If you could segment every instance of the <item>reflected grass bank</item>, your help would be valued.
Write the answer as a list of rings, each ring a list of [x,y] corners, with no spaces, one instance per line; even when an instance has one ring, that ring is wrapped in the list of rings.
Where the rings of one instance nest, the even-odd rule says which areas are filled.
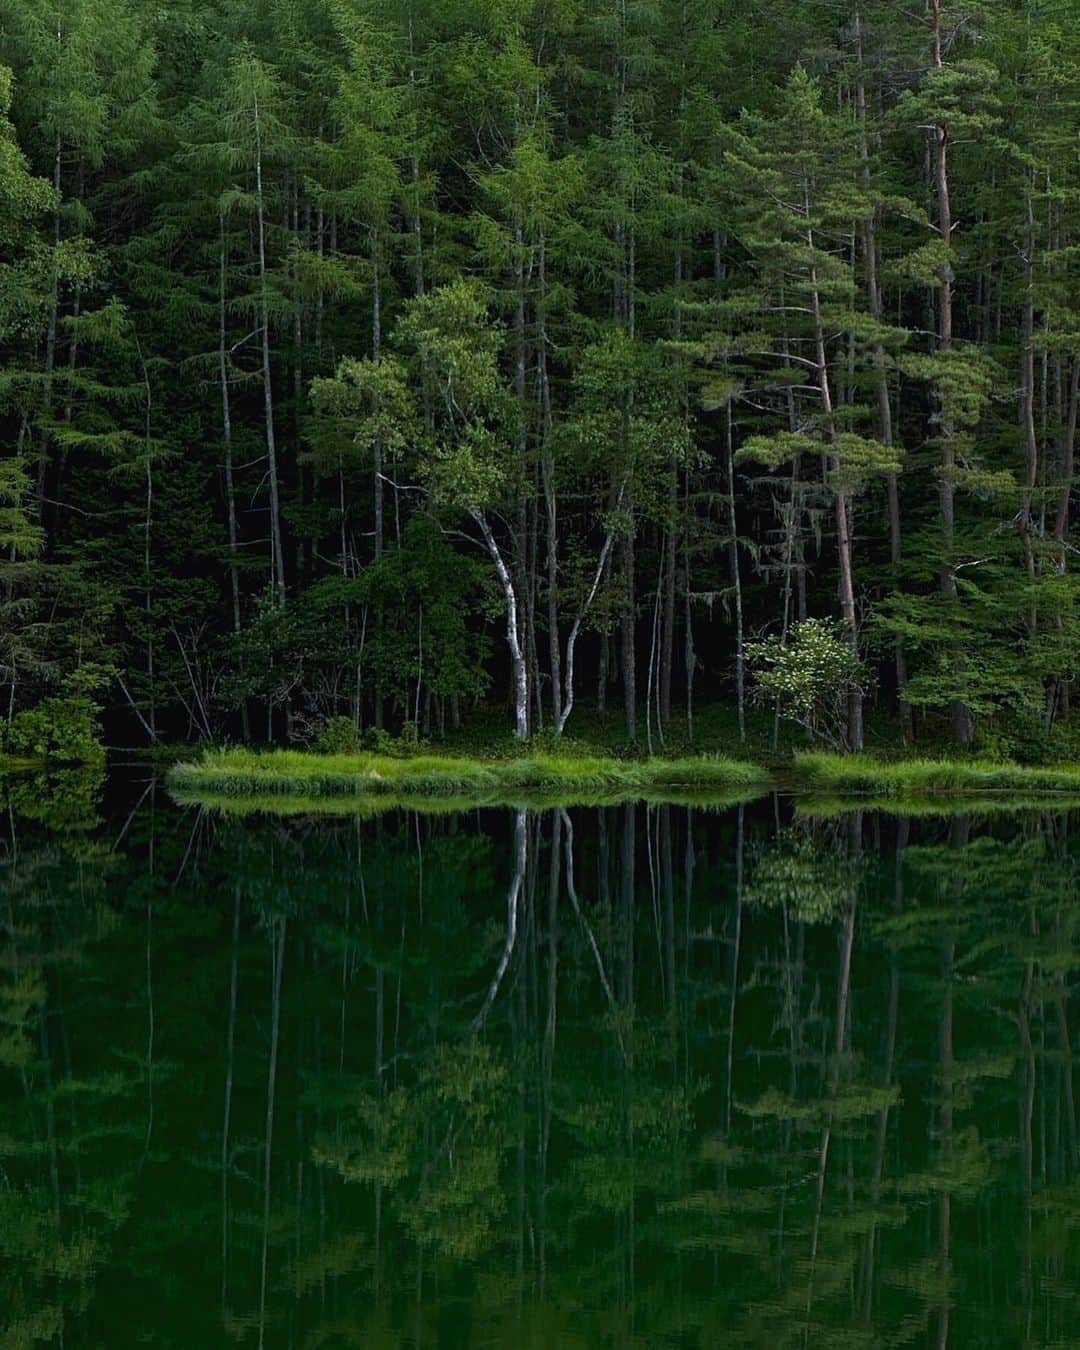
[[[720,812],[752,802],[767,794],[768,784],[717,790],[698,789],[649,791],[635,789],[558,792],[544,791],[491,792],[485,795],[425,795],[418,793],[380,793],[321,796],[270,792],[241,795],[173,789],[170,796],[181,807],[197,807],[236,817],[271,815],[282,817],[325,816],[367,820],[404,810],[424,816],[449,816],[464,812],[496,808],[536,811],[576,808],[606,808],[634,804],[691,808],[705,812]]]
[[[793,794],[796,819],[808,821],[825,821],[860,815],[875,816],[887,815],[895,819],[906,821],[967,818],[974,821],[987,822],[995,818],[1022,817],[1036,813],[1076,811],[1080,805],[1075,794],[1046,792],[1042,793],[982,792],[899,797],[876,794],[833,794],[806,792]]]

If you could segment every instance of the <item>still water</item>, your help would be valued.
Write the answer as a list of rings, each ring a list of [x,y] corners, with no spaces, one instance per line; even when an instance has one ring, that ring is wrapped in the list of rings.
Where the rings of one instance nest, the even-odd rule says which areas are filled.
[[[230,817],[176,807],[155,783],[88,784],[21,786],[7,816],[0,878],[0,1347],[178,1347],[1071,1345],[1080,1337],[1080,1163],[1074,1066],[1080,926],[1080,817],[1051,811],[897,817],[769,799],[736,807],[625,806],[433,815]]]

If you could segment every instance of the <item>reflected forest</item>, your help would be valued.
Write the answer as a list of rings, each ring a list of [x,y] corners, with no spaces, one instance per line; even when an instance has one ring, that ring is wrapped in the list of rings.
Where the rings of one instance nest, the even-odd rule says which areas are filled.
[[[1080,1317],[1080,1201],[1073,1054],[1077,936],[1075,815],[1050,812],[891,816],[776,796],[734,807],[646,806],[278,819],[178,811],[152,782],[131,783],[100,817],[92,779],[11,800],[4,871],[0,1023],[0,1340],[3,1344],[345,1346],[1066,1345]]]

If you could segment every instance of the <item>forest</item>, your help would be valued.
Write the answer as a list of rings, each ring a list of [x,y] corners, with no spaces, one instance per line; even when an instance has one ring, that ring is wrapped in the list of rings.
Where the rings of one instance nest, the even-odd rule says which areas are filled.
[[[188,741],[342,745],[437,739],[487,714],[505,735],[556,740],[592,716],[630,747],[693,743],[696,718],[722,706],[730,745],[783,717],[833,749],[861,749],[870,735],[1033,758],[1069,757],[1072,685],[1080,662],[1072,509],[1079,388],[1080,2],[1062,0],[356,0],[0,0],[0,699],[7,749]]]

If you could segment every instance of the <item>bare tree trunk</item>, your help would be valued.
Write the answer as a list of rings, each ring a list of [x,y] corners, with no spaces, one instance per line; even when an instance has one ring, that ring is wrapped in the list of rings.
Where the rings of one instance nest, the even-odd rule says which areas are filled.
[[[864,75],[864,50],[860,0],[855,0],[854,29],[857,54],[856,102],[860,136],[859,146],[864,190],[870,188],[870,149],[867,122],[867,102]],[[867,296],[872,317],[880,323],[883,319],[883,305],[878,270],[877,211],[863,221],[863,249]],[[882,444],[891,447],[894,443],[893,419],[883,347],[878,342],[873,351],[878,403],[879,438]],[[890,472],[886,477],[886,485],[891,565],[896,570],[902,555],[902,536],[898,476]],[[907,679],[906,658],[902,641],[897,639],[894,650],[894,661],[899,717],[906,737],[911,733],[911,709],[905,698]]]
[[[1036,576],[1034,539],[1033,496],[1038,482],[1039,450],[1035,418],[1035,314],[1034,303],[1036,234],[1034,211],[1031,192],[1033,184],[1026,195],[1026,224],[1024,274],[1025,301],[1023,315],[1021,361],[1021,410],[1026,452],[1026,470],[1020,517],[1020,527],[1028,576],[1033,583]],[[1031,636],[1036,636],[1037,618],[1033,601],[1027,617],[1028,630]]]
[[[688,741],[692,745],[694,737],[694,680],[697,664],[696,650],[694,646],[690,556],[690,538],[688,530],[684,530],[683,542],[684,626],[684,656],[686,671],[686,716]],[[685,493],[687,512],[689,509],[689,475],[687,474]]]
[[[726,408],[726,466],[728,495],[729,553],[731,578],[733,587],[736,628],[736,658],[735,662],[737,713],[740,744],[745,744],[746,733],[744,622],[740,561],[739,557],[735,491],[732,402],[729,398]]]
[[[511,570],[517,593],[527,692],[530,704],[534,691],[539,698],[539,691],[535,689],[535,632],[533,618],[532,589],[530,583],[530,550],[528,504],[524,486],[525,478],[523,467],[519,480],[522,484],[514,510],[514,537],[511,558]],[[523,465],[527,446],[525,407],[527,387],[527,371],[525,317],[526,309],[522,227],[516,223],[514,229],[514,279],[515,299],[513,324],[514,340],[514,392],[519,412],[519,430],[514,447],[515,456]]]
[[[219,261],[219,369],[222,410],[222,431],[224,450],[224,469],[229,546],[229,572],[234,634],[239,634],[241,627],[241,613],[238,556],[238,532],[233,457],[231,406],[227,341],[227,248],[224,213],[219,215],[220,248]],[[246,696],[240,699],[241,724],[243,740],[247,743],[251,738],[249,712]]]
[[[385,487],[382,437],[376,437],[373,446],[374,554],[376,562],[383,557],[385,538]],[[378,228],[372,229],[372,259],[373,279],[372,302],[372,352],[374,364],[381,360],[382,327],[381,243]],[[374,726],[380,730],[384,727],[384,702],[381,681],[377,677],[374,692]],[[381,603],[376,610],[376,631],[378,638],[382,635],[384,615]]]
[[[43,387],[43,414],[47,418],[51,410],[52,396],[52,378],[55,367],[59,309],[59,286],[57,270],[54,261],[45,344],[45,365]],[[37,485],[37,503],[39,518],[44,516],[44,502],[48,465],[48,431],[43,426],[40,434]],[[55,142],[53,180],[53,187],[58,199],[61,190],[62,174],[62,137],[57,133]],[[53,212],[53,247],[58,250],[60,242],[60,214],[58,206]]]
[[[624,540],[622,554],[624,593],[624,609],[621,622],[624,701],[628,740],[633,744],[637,741],[636,645],[635,638],[636,614],[635,554],[633,537],[628,534]]]
[[[940,576],[940,591],[947,600],[956,600],[957,589],[952,557],[955,533],[955,428],[943,421],[941,429],[942,460],[939,494],[939,505],[943,541],[946,557]],[[951,206],[948,156],[950,137],[948,125],[941,123],[934,128],[934,171],[938,204],[938,233],[943,250],[951,250],[953,229]],[[947,257],[939,273],[939,316],[938,349],[943,352],[951,349],[953,336],[953,275],[951,262]],[[943,69],[942,26],[942,0],[930,0],[932,33],[932,63],[935,69]],[[973,738],[970,712],[960,699],[952,701],[952,719],[954,735],[959,742],[968,743]]]
[[[224,465],[229,546],[229,568],[234,632],[239,632],[241,627],[240,594],[238,567],[238,535],[233,466],[231,409],[228,368],[226,302],[226,248],[224,215],[219,218],[221,237],[219,279],[219,366],[222,408],[222,430],[224,449]]]
[[[1068,562],[1068,537],[1070,518],[1070,503],[1075,463],[1075,453],[1078,413],[1080,402],[1080,356],[1074,356],[1071,365],[1067,406],[1062,428],[1059,458],[1060,487],[1054,518],[1054,536],[1058,548],[1056,566],[1059,573],[1065,574]],[[1056,715],[1067,716],[1069,712],[1071,687],[1069,677],[1060,677],[1055,683],[1055,687],[1048,699],[1047,724],[1051,725]],[[1058,622],[1059,631],[1063,626],[1063,620],[1059,615]]]
[[[1054,533],[1059,549],[1058,567],[1061,572],[1065,572],[1067,565],[1067,550],[1066,546],[1070,521],[1070,504],[1075,461],[1075,451],[1078,417],[1080,406],[1080,354],[1073,357],[1070,374],[1068,404],[1062,436],[1060,459],[1060,487],[1054,522]]]
[[[534,728],[542,731],[544,726],[544,706],[536,620],[539,591],[539,562],[540,548],[539,539],[540,513],[537,507],[537,493],[534,489],[527,507],[527,551],[524,574],[524,585],[526,628],[525,632],[529,682],[535,718]]]
[[[834,507],[837,530],[840,573],[839,592],[842,619],[851,647],[857,652],[858,636],[852,565],[852,555],[847,493],[833,489]],[[810,275],[817,373],[826,439],[831,446],[836,443],[836,433],[833,404],[828,371],[826,346],[816,268],[811,266]],[[848,741],[852,749],[861,751],[863,744],[862,695],[860,690],[854,690],[850,696]],[[830,455],[830,468],[834,474],[839,467],[835,455]],[[813,234],[808,225],[807,246],[813,250]],[[808,188],[805,199],[807,217],[810,221]]]
[[[564,695],[561,712],[556,723],[556,732],[561,735],[574,706],[574,670],[575,650],[581,627],[593,603],[607,569],[614,538],[613,532],[610,528],[606,534],[590,591],[576,616],[567,640]],[[600,679],[602,689],[606,687],[606,661],[602,665]],[[602,649],[606,651],[606,638],[605,634]]]
[[[559,628],[557,497],[554,479],[554,461],[551,449],[552,416],[550,378],[547,357],[546,276],[546,240],[541,232],[538,256],[538,275],[539,297],[537,304],[538,340],[537,356],[541,399],[541,473],[545,506],[548,628],[553,721],[559,733],[566,723],[563,714],[563,679],[561,663],[561,642]]]
[[[654,689],[656,693],[657,724],[661,743],[663,743],[662,717],[659,708],[659,668],[661,657],[661,613],[662,581],[666,571],[666,561],[668,534],[666,530],[661,532],[662,545],[653,605],[647,673],[646,707],[646,744],[649,755],[653,754],[652,724],[654,707]]]
[[[271,370],[268,297],[262,157],[262,134],[257,92],[254,101],[254,121],[256,140],[256,206],[258,246],[262,371],[270,501],[270,514],[273,584],[280,604],[285,601],[285,579],[277,462]]]
[[[301,456],[301,422],[304,394],[303,349],[303,317],[301,299],[299,269],[294,260],[292,265],[293,311],[293,384],[292,415],[293,447],[297,468],[299,504],[304,505],[306,489],[306,469]],[[295,171],[291,174],[292,182],[291,205],[291,231],[294,242],[299,236],[300,221],[298,176]],[[296,541],[296,582],[298,590],[303,588],[307,558],[306,542],[301,532]],[[311,244],[308,237],[306,245]]]
[[[472,511],[472,517],[480,529],[503,591],[507,606],[507,639],[511,659],[515,717],[515,735],[522,740],[527,739],[529,734],[529,708],[528,685],[525,657],[521,641],[518,600],[513,580],[491,528],[481,511]]]
[[[673,662],[676,615],[676,589],[678,538],[679,532],[676,520],[678,505],[677,476],[676,467],[672,464],[669,474],[668,501],[669,520],[667,525],[664,552],[663,587],[663,615],[660,669],[660,725],[671,723]]]

